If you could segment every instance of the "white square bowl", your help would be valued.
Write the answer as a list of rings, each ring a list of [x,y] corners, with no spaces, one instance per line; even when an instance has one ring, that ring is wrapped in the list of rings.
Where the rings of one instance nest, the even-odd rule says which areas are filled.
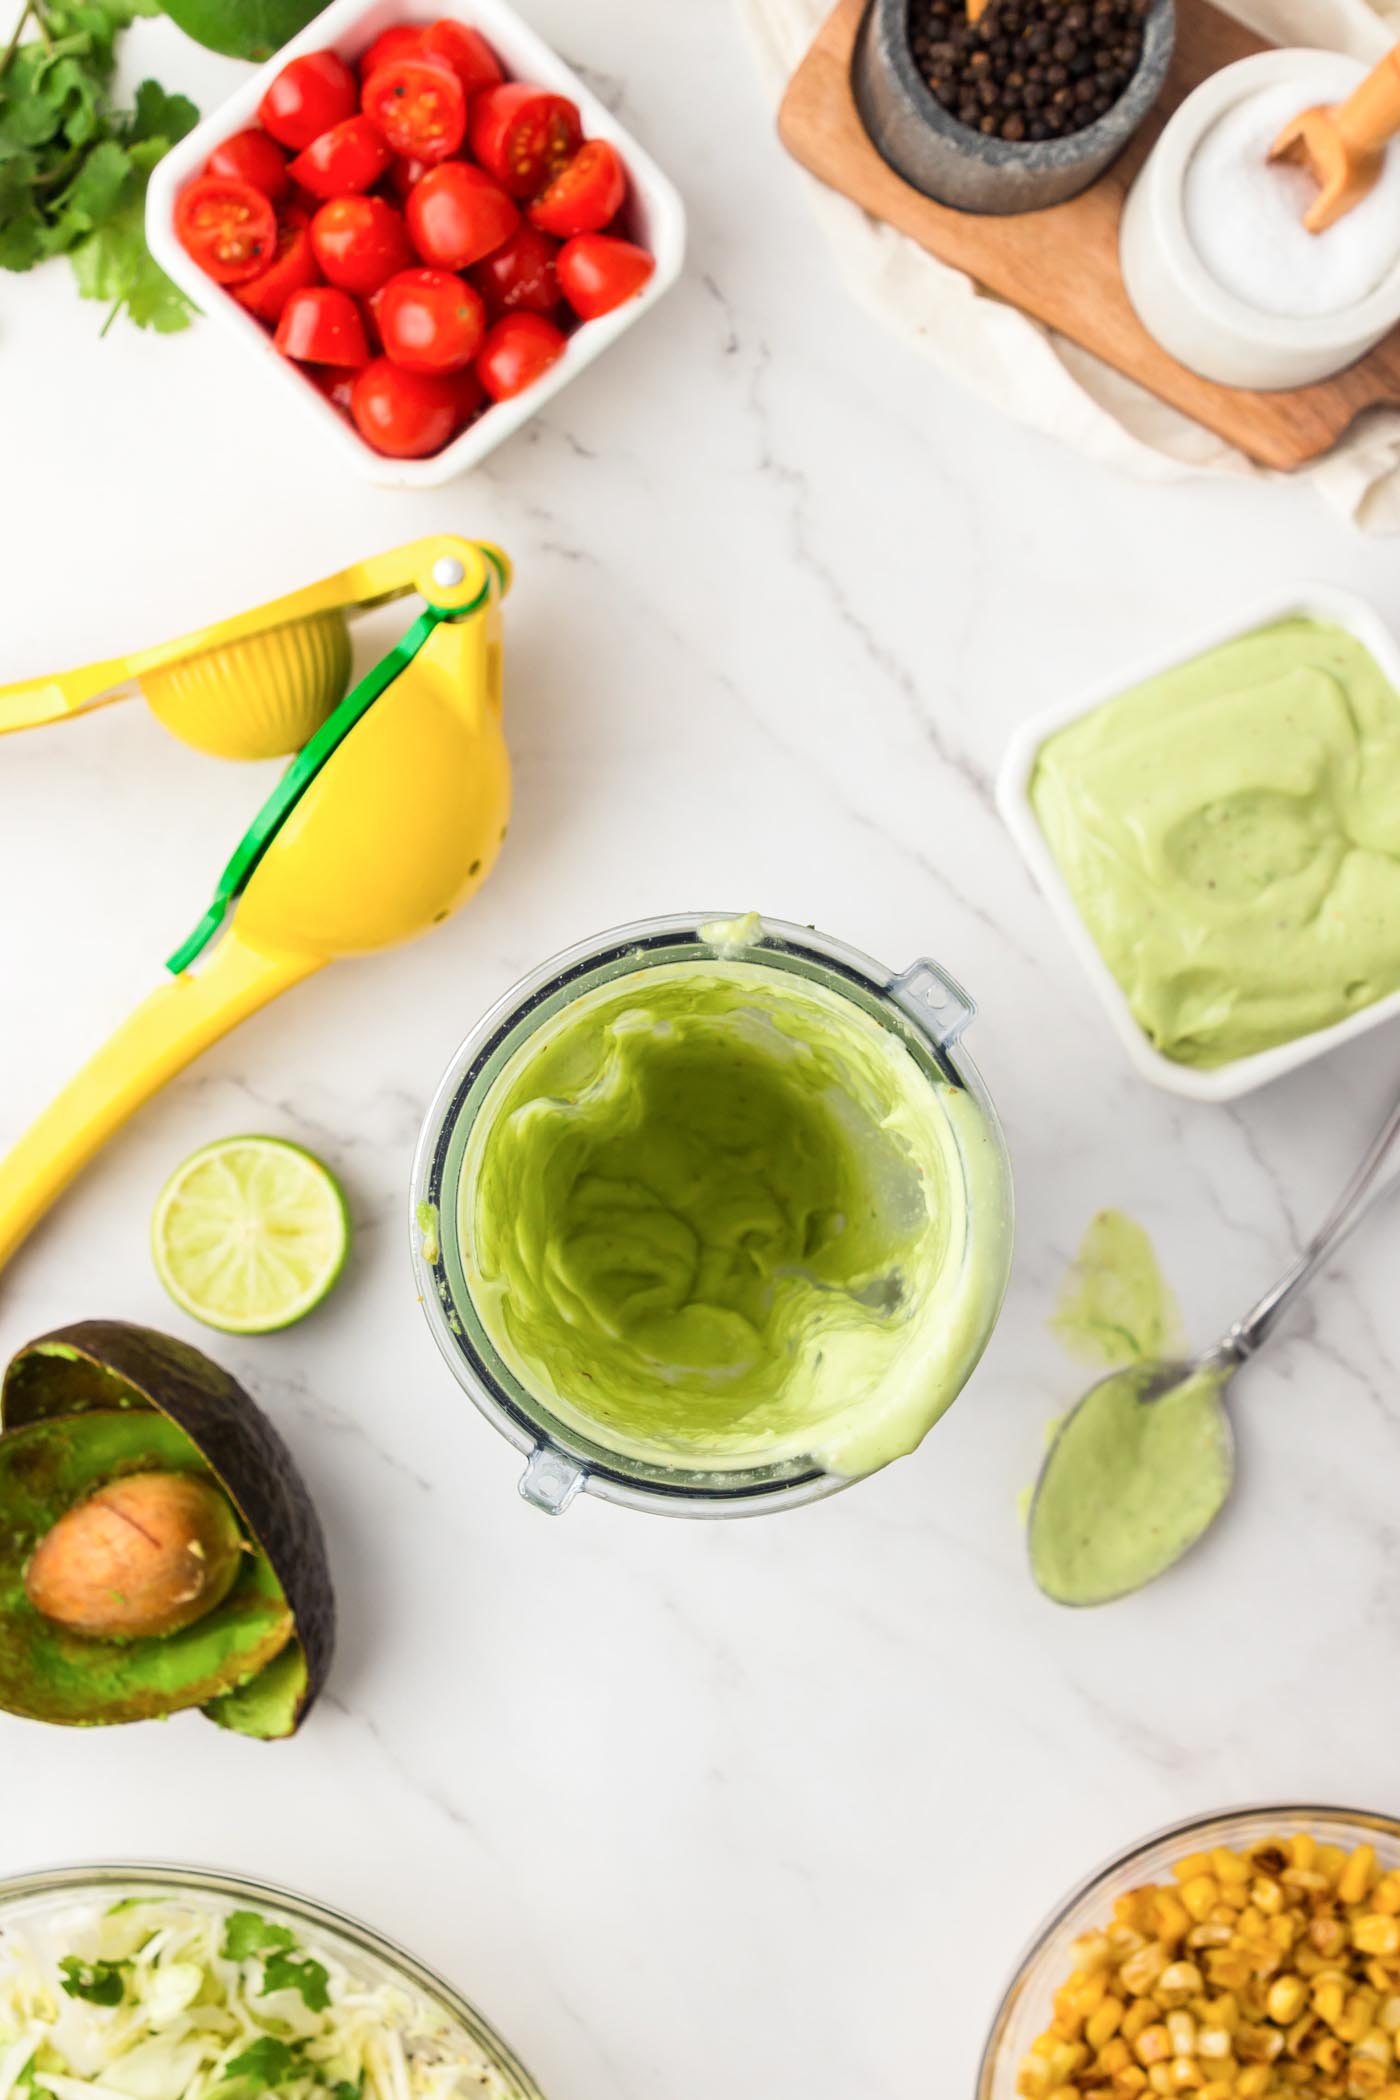
[[[1015,734],[999,770],[996,792],[1000,813],[1095,990],[1131,1062],[1144,1078],[1173,1093],[1200,1101],[1225,1102],[1266,1083],[1400,1015],[1400,990],[1335,1024],[1211,1070],[1202,1070],[1171,1060],[1154,1047],[1133,1014],[1125,994],[1101,954],[1052,853],[1030,799],[1030,786],[1038,754],[1050,736],[1142,683],[1260,628],[1291,617],[1308,617],[1338,625],[1356,637],[1400,691],[1400,645],[1372,608],[1354,595],[1326,585],[1307,585],[1257,604],[1238,617],[1220,623],[1080,697],[1033,718]]]
[[[334,0],[158,163],[147,188],[146,231],[151,254],[214,324],[239,337],[265,370],[290,387],[358,471],[386,487],[435,487],[475,467],[655,305],[681,273],[685,249],[685,209],[672,183],[583,83],[504,0]],[[420,460],[396,460],[377,453],[275,346],[269,333],[187,255],[174,233],[174,207],[180,191],[200,172],[214,148],[235,132],[256,124],[258,106],[272,79],[289,60],[305,52],[332,48],[352,64],[384,29],[403,22],[425,22],[449,16],[480,31],[494,49],[510,78],[529,81],[568,96],[580,109],[585,135],[610,140],[622,157],[631,182],[629,210],[638,241],[654,255],[656,268],[641,292],[608,315],[578,325],[557,362],[522,394],[492,406],[438,454]]]

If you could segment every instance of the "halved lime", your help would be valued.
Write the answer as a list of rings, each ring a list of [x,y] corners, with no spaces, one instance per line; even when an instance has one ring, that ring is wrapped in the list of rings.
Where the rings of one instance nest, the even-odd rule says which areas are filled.
[[[341,1186],[323,1163],[299,1146],[273,1137],[245,1136],[219,1140],[195,1152],[178,1168],[158,1198],[153,1221],[152,1250],[158,1276],[176,1303],[191,1316],[220,1331],[238,1334],[262,1334],[290,1326],[319,1305],[337,1282],[347,1257],[350,1235],[348,1206]]]

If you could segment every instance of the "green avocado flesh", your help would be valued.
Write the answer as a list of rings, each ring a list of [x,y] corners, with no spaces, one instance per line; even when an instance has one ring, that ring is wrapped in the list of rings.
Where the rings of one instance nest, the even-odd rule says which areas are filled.
[[[1334,624],[1299,616],[1247,634],[1123,693],[1051,736],[1039,751],[1029,791],[1035,813],[1079,913],[1145,1035],[1164,1056],[1184,1065],[1210,1070],[1330,1027],[1400,989],[1400,696],[1362,641]]]
[[[278,1655],[245,1684],[212,1700],[203,1709],[206,1718],[232,1732],[263,1740],[283,1739],[294,1732],[307,1695],[308,1673],[305,1653],[298,1638],[293,1637]]]
[[[785,969],[723,961],[646,968],[566,1006],[508,1061],[475,1119],[463,1166],[456,1223],[472,1304],[495,1351],[529,1394],[593,1443],[653,1464],[729,1469],[804,1459],[851,1478],[911,1451],[965,1383],[996,1317],[1009,1255],[1009,1225],[994,1136],[973,1096],[915,1058],[902,1036],[855,1003]]]
[[[1222,1402],[1223,1374],[1204,1366],[1149,1401],[1141,1398],[1144,1381],[1155,1376],[1152,1366],[1133,1365],[1101,1381],[1064,1423],[1046,1461],[1031,1511],[1029,1541],[1032,1569],[1041,1588],[1056,1601],[1072,1605],[1102,1604],[1138,1589],[1173,1565],[1205,1532],[1228,1498],[1233,1478],[1233,1446]]]
[[[23,1587],[24,1568],[37,1542],[69,1509],[115,1477],[149,1471],[186,1471],[213,1478],[190,1438],[165,1416],[134,1408],[36,1420],[0,1438],[0,1706],[30,1719],[72,1725],[133,1722],[203,1705],[244,1685],[285,1649],[292,1634],[292,1614],[266,1556],[251,1550],[229,1596],[203,1618],[173,1635],[119,1642],[73,1635],[41,1616],[29,1602]]]

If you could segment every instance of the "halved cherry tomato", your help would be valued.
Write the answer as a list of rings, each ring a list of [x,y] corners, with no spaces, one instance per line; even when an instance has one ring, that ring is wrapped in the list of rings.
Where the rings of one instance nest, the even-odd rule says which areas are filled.
[[[361,296],[372,294],[396,272],[412,266],[415,260],[401,213],[379,197],[348,196],[335,199],[321,206],[311,221],[311,239],[317,261],[329,283]]]
[[[370,357],[370,352],[360,311],[347,292],[332,287],[322,286],[294,291],[286,303],[276,329],[275,345],[283,354],[299,362],[347,367],[364,366]]]
[[[616,216],[627,196],[627,177],[621,158],[609,142],[599,139],[588,141],[527,210],[532,225],[562,239],[603,230]]]
[[[655,260],[646,250],[630,242],[598,234],[587,234],[569,240],[559,253],[557,265],[558,282],[571,307],[584,320],[600,317],[626,302],[639,292],[655,271]]]
[[[470,373],[434,374],[407,371],[381,356],[368,364],[355,380],[351,401],[351,415],[361,435],[376,451],[391,457],[423,457],[438,452],[481,405],[481,390]]]
[[[520,213],[503,189],[479,168],[454,159],[427,171],[406,196],[406,212],[409,234],[423,260],[447,269],[461,269],[497,250],[519,225]]]
[[[521,309],[549,315],[559,304],[561,295],[554,264],[559,245],[527,223],[522,223],[512,237],[470,270],[471,281],[482,296],[493,318]]]
[[[264,322],[277,323],[292,292],[315,285],[320,281],[320,274],[311,245],[308,215],[304,207],[294,203],[286,207],[278,229],[275,256],[269,267],[252,280],[231,287],[232,295],[245,309]]]
[[[396,154],[436,164],[456,152],[466,134],[466,96],[456,72],[443,62],[410,56],[377,68],[366,80],[361,99],[364,113],[375,124]]]
[[[236,178],[203,175],[182,191],[175,209],[175,231],[185,249],[215,281],[226,285],[246,281],[262,273],[276,249],[277,219],[269,198],[249,183]]]
[[[278,142],[296,152],[306,149],[321,133],[355,113],[360,101],[354,75],[334,51],[319,51],[294,59],[277,74],[259,104],[259,122]]]
[[[396,24],[383,31],[362,55],[358,63],[361,80],[365,81],[381,65],[392,63],[417,52],[421,44],[424,32],[420,25]]]
[[[325,131],[291,162],[290,175],[303,191],[322,199],[370,190],[389,166],[392,155],[378,131],[363,115],[356,114]]]
[[[471,102],[470,143],[473,157],[515,197],[535,197],[550,184],[577,151],[583,138],[578,108],[565,97],[522,82],[510,82],[483,90]]]
[[[477,292],[457,276],[442,270],[424,268],[398,272],[374,297],[374,317],[386,355],[404,369],[422,372],[448,372],[465,368],[477,353],[485,333],[485,308]]]
[[[534,312],[514,313],[497,322],[487,334],[476,361],[476,372],[487,393],[496,401],[508,399],[534,383],[564,352],[567,339],[554,323]]]
[[[503,69],[491,47],[476,30],[452,19],[440,19],[421,33],[420,48],[422,55],[446,62],[457,75],[468,97],[505,79]]]
[[[290,183],[285,155],[275,141],[263,130],[252,128],[235,133],[216,147],[205,166],[204,174],[240,180],[265,194],[275,205],[289,193]]]

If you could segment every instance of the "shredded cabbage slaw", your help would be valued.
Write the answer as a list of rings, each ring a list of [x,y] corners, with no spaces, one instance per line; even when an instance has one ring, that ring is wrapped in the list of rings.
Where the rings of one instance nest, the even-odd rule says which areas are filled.
[[[347,1963],[348,1950],[328,1937],[308,1937],[300,1923],[278,1913],[183,1895],[132,1896],[105,1906],[90,1902],[0,1919],[0,2100],[261,2100],[469,2100],[513,2100],[514,2086],[447,2009],[366,1959],[358,1970]]]

